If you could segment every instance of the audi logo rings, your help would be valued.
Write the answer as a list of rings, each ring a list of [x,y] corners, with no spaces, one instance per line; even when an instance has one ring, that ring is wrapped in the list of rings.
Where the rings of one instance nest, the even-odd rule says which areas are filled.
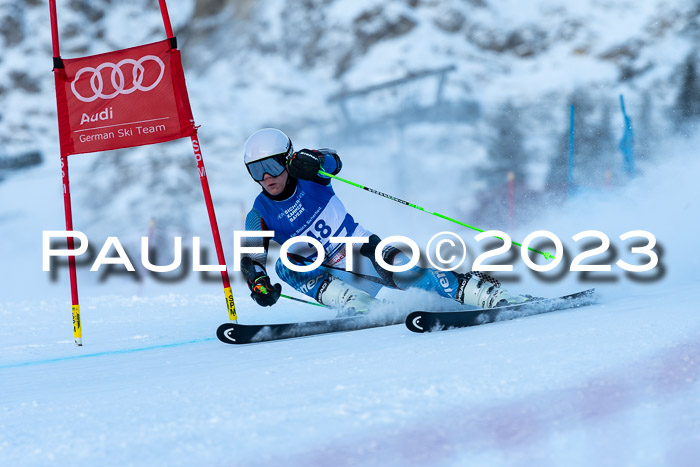
[[[162,60],[156,56],[152,55],[146,55],[137,60],[129,58],[121,60],[116,64],[109,62],[103,63],[95,68],[91,67],[85,67],[80,69],[76,74],[74,79],[71,84],[71,89],[76,98],[84,102],[91,102],[99,98],[104,99],[111,99],[120,94],[130,94],[137,90],[145,92],[149,91],[156,87],[161,81],[165,71],[165,66]],[[143,81],[145,73],[145,69],[143,63],[150,60],[156,62],[160,68],[160,72],[156,80],[151,84],[147,86],[143,86]],[[77,91],[75,86],[80,77],[86,73],[93,73],[89,80],[93,95],[87,98]],[[104,84],[101,72],[105,69],[111,69],[111,84],[115,91],[108,94],[104,94]],[[120,67],[127,64],[132,65],[132,79],[130,87],[126,87],[126,79]]]

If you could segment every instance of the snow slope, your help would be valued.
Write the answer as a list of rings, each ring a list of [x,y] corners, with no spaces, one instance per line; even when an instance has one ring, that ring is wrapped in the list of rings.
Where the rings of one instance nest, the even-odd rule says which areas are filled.
[[[691,287],[678,287],[672,320],[662,313],[668,294],[658,291],[614,300],[589,308],[473,329],[428,335],[413,335],[401,326],[242,347],[225,346],[211,337],[222,315],[215,299],[177,295],[134,300],[111,297],[88,301],[85,326],[89,344],[80,350],[56,331],[66,320],[64,304],[3,305],[3,317],[22,332],[3,328],[0,430],[0,459],[3,465],[87,464],[186,465],[507,465],[511,464],[586,465],[600,461],[605,465],[691,465],[700,453],[698,383],[700,372],[700,324]],[[252,309],[248,299],[238,301],[242,309]]]
[[[593,281],[601,291],[601,303],[585,308],[468,329],[418,336],[399,326],[238,347],[220,344],[214,337],[214,328],[226,318],[220,286],[191,280],[170,286],[147,281],[140,286],[119,277],[101,285],[93,273],[79,273],[85,347],[77,348],[72,344],[67,274],[53,284],[40,269],[40,230],[60,227],[60,208],[28,198],[0,207],[0,235],[16,239],[15,248],[3,250],[3,291],[0,314],[5,325],[0,329],[0,465],[94,464],[117,465],[586,465],[694,465],[700,454],[700,316],[697,311],[698,274],[691,233],[698,229],[698,187],[694,182],[700,163],[690,157],[695,141],[669,148],[670,158],[620,192],[576,198],[561,210],[540,217],[536,225],[566,235],[594,227],[614,236],[632,228],[650,229],[664,247],[665,274],[647,283],[634,282],[617,270],[618,281]],[[320,318],[326,311],[287,301],[267,310],[255,307],[239,280],[234,285],[241,322],[270,322]],[[546,283],[524,274],[511,288],[550,296],[590,286],[569,273],[561,282]],[[42,168],[16,176],[0,187],[0,196],[7,200],[19,186],[41,193],[55,174]],[[384,209],[384,224],[370,216],[362,222],[382,230],[394,221],[423,235],[444,224],[419,224],[399,206]],[[440,303],[414,291],[393,296],[406,307]],[[352,211],[359,211],[370,195],[337,186]]]

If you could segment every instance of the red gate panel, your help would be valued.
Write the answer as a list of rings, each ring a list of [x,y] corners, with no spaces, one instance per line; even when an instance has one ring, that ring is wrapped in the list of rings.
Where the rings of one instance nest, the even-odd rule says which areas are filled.
[[[167,40],[108,53],[73,59],[63,59],[64,68],[55,73],[61,153],[65,156],[69,155],[116,149],[163,142],[196,134],[186,88],[179,50],[171,48],[171,41]]]

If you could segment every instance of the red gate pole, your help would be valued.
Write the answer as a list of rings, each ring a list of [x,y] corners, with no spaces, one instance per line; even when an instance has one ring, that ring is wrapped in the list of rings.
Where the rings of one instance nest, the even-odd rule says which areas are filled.
[[[234,300],[226,267],[225,258],[222,246],[218,227],[207,177],[199,142],[196,133],[191,136],[192,144],[196,160],[201,183],[211,226],[219,265],[224,267],[221,271],[222,280],[228,309],[229,319],[233,322],[237,322],[237,317]]]
[[[68,256],[69,265],[72,307],[73,329],[75,342],[78,346],[82,346],[82,335],[78,295],[76,265],[74,256]],[[57,81],[59,73],[64,73],[63,65],[61,61],[58,34],[56,7],[55,0],[49,0],[51,23],[53,55],[54,66],[53,71]],[[68,231],[73,231],[73,225],[68,170],[68,160],[66,155],[61,154],[61,167],[66,229]],[[74,250],[75,246],[73,237],[67,236],[67,246],[68,250]]]
[[[229,317],[232,322],[237,322],[237,317],[234,300],[226,267],[225,259],[212,199],[204,165],[200,144],[196,132],[191,138],[193,148],[207,209],[213,235],[219,265],[223,266],[221,273]],[[175,48],[174,36],[165,0],[159,0],[159,4],[167,37],[171,40],[171,47]]]
[[[75,343],[79,346],[82,346],[82,335],[78,295],[75,256],[68,256],[69,266],[72,305],[73,325]],[[69,187],[68,164],[67,156],[61,156],[62,179],[64,196],[65,222],[67,231],[73,231],[73,226],[70,191]],[[74,250],[74,238],[70,236],[67,239],[67,250]]]
[[[159,4],[162,16],[167,37],[171,40],[174,36],[165,0],[159,0]]]

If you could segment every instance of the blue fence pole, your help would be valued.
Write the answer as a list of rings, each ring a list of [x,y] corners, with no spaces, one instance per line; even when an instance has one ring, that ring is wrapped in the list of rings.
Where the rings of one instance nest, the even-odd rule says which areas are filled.
[[[569,145],[568,170],[568,193],[569,197],[573,196],[575,190],[573,174],[574,160],[574,151],[575,119],[575,106],[571,104],[570,109],[570,122]]]
[[[630,119],[626,112],[623,95],[620,93],[620,100],[621,108],[624,120],[625,129],[618,146],[623,156],[623,170],[630,178],[635,176],[635,165],[634,142],[634,133]]]

